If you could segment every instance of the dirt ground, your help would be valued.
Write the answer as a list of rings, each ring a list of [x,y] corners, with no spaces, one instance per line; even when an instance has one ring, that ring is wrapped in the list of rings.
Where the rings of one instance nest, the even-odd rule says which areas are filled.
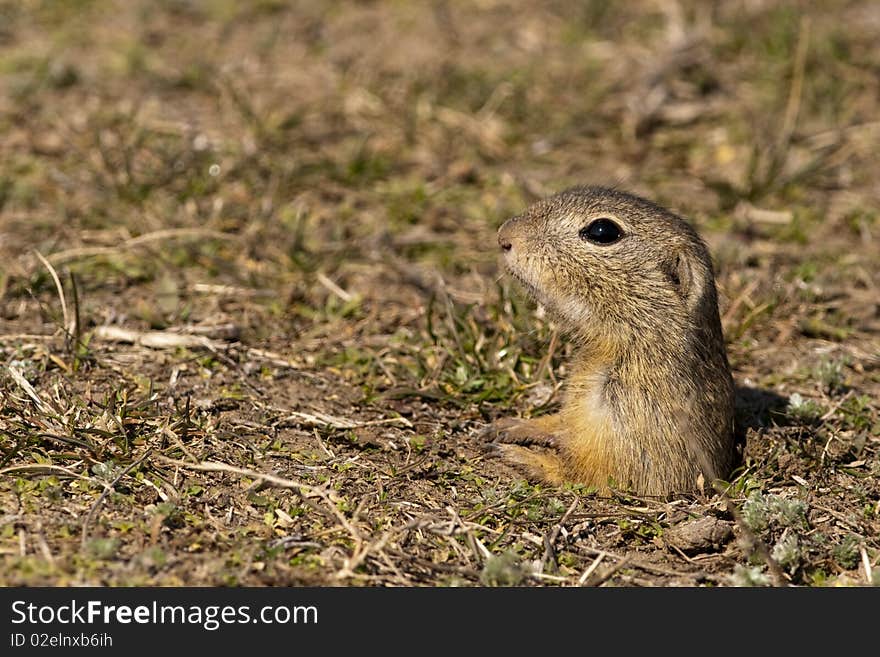
[[[792,3],[747,0],[732,2],[431,2],[0,0],[0,585],[592,585],[597,586],[860,585],[880,583],[880,171],[880,6],[872,1]],[[747,439],[744,462],[727,491],[666,500],[532,484],[483,452],[478,433],[496,417],[537,414],[558,405],[571,345],[500,269],[494,232],[504,220],[542,196],[578,183],[612,184],[644,195],[692,219],[710,245],[716,265],[723,321]]]

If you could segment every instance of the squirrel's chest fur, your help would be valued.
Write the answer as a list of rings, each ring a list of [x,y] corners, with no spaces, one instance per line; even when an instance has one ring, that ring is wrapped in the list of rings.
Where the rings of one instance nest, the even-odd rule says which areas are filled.
[[[617,369],[592,365],[589,358],[584,358],[584,368],[572,373],[559,417],[562,429],[559,438],[566,455],[566,469],[583,480],[586,472],[591,484],[603,489],[611,480],[624,487],[659,493],[669,488],[670,482],[674,482],[683,489],[692,488],[701,473],[720,475],[727,464],[725,433],[729,429],[714,419],[725,416],[732,401],[732,388],[721,381],[718,388],[697,389],[684,383],[689,380],[680,373],[671,371],[669,363],[648,367],[640,362],[635,376],[624,367]]]

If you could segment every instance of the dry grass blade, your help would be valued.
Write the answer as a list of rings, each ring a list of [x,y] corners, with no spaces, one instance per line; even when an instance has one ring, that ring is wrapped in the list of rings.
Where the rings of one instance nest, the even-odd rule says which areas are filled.
[[[873,572],[870,559],[864,546],[860,546],[859,550],[866,584],[870,586],[874,584]]]
[[[11,466],[0,469],[0,475],[22,473],[22,474],[43,475],[51,475],[89,480],[89,478],[82,475],[62,466],[33,464],[27,464],[25,465]]]
[[[329,427],[339,429],[352,429],[371,426],[375,426],[391,424],[395,424],[407,427],[412,427],[412,423],[405,418],[401,417],[382,418],[377,420],[359,421],[342,418],[317,411],[313,413],[293,412],[280,420],[281,423],[292,421],[307,427]]]
[[[31,384],[27,380],[19,369],[12,365],[7,365],[6,368],[12,378],[15,382],[35,404],[41,413],[48,415],[53,415],[58,413],[49,404],[42,399]]]
[[[316,277],[320,284],[345,302],[350,302],[354,297],[352,294],[343,289],[322,272],[317,272]]]
[[[154,242],[172,239],[194,239],[235,240],[236,236],[216,231],[197,228],[180,228],[159,230],[126,240],[117,247],[79,247],[53,253],[49,255],[48,261],[58,265],[85,258],[100,256],[113,256],[130,249],[146,246]]]
[[[52,278],[60,304],[62,313],[64,331],[69,335],[73,332],[68,313],[68,309],[64,292],[60,279],[53,265],[38,251],[33,252],[47,270]]]
[[[801,16],[797,44],[794,60],[792,81],[777,145],[779,151],[784,152],[788,146],[795,128],[800,111],[803,93],[803,85],[805,73],[807,56],[809,46],[811,21],[808,15]]]

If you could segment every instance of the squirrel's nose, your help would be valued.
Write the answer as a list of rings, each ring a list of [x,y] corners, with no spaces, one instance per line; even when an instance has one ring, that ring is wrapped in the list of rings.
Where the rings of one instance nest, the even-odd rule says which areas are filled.
[[[510,252],[513,246],[513,241],[511,237],[515,223],[513,219],[509,219],[498,229],[498,244],[504,252]]]

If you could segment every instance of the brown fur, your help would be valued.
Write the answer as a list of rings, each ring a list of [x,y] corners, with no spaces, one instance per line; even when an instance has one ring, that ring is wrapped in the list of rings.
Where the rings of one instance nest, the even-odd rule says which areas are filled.
[[[610,483],[639,493],[658,495],[688,491],[729,475],[734,460],[734,389],[724,346],[711,261],[707,248],[692,227],[681,218],[644,199],[606,188],[585,187],[568,190],[540,202],[502,225],[499,235],[508,269],[558,320],[577,346],[561,412],[532,420],[501,420],[489,432],[500,455],[533,477],[555,484],[568,480],[607,489]],[[625,236],[611,245],[596,245],[580,238],[578,232],[594,219],[607,216],[621,227]]]

